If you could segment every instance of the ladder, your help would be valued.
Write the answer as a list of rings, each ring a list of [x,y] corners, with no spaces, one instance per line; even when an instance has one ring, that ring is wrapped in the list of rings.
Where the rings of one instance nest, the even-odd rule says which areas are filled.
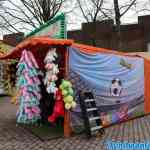
[[[99,135],[103,135],[104,133],[104,129],[102,127],[102,122],[100,118],[100,116],[98,112],[98,108],[97,108],[95,100],[93,95],[92,92],[81,92],[80,90],[79,95],[79,99],[82,113],[82,117],[84,121],[84,125],[85,131],[87,135],[88,138],[89,136],[89,138],[93,135],[98,133]]]

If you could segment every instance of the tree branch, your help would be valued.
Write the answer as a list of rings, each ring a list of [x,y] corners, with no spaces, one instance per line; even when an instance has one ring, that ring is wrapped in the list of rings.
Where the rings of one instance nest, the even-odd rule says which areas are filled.
[[[124,12],[120,14],[121,18],[126,12],[128,12],[129,9],[135,4],[136,0],[133,0],[131,3]]]

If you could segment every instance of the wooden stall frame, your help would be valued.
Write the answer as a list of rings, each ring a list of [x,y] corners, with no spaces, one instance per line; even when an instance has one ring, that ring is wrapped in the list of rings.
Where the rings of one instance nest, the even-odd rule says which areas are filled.
[[[72,131],[70,124],[70,111],[69,110],[65,110],[64,123],[64,137],[68,138],[71,137]],[[69,59],[69,52],[66,46],[65,57],[65,78],[67,79],[69,68],[68,66],[69,62],[68,63]]]

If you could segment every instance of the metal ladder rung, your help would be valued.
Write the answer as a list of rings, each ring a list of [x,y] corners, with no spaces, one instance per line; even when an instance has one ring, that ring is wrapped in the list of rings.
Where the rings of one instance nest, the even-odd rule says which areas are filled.
[[[98,110],[97,108],[88,108],[87,110],[88,112]]]
[[[92,126],[91,131],[95,131],[101,129],[103,127],[101,126],[95,126],[97,127],[93,127]]]
[[[98,116],[99,117],[95,117],[89,118],[89,121],[97,120],[101,118]]]
[[[94,102],[96,100],[92,99],[86,99],[85,102]]]

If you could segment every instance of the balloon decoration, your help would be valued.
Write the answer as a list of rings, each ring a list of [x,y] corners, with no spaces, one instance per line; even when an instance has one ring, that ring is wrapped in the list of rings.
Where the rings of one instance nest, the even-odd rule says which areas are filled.
[[[42,75],[40,71],[39,70],[38,64],[37,64],[35,59],[33,55],[30,51],[24,50],[22,53],[21,59],[20,60],[17,66],[18,70],[17,71],[17,84],[18,92],[19,108],[17,114],[17,122],[20,123],[28,124],[31,123],[35,123],[41,118],[40,114],[40,110],[39,106],[41,97],[40,92],[40,83],[39,76]]]
[[[65,109],[69,110],[76,107],[76,102],[74,100],[73,95],[74,97],[74,92],[73,91],[71,82],[68,81],[63,79],[61,85],[60,84],[60,88],[62,91],[63,98],[65,105]]]
[[[56,100],[55,98],[55,103],[53,111],[53,114],[52,115],[48,117],[48,121],[54,123],[58,117],[64,117],[64,106],[63,97],[62,93],[60,89],[59,88],[56,92],[55,96]]]
[[[58,78],[57,75],[59,72],[58,65],[54,63],[56,59],[58,56],[56,52],[56,49],[51,49],[53,50],[50,50],[46,56],[44,61],[45,65],[45,68],[47,72],[46,71],[46,76],[44,82],[45,85],[48,93],[50,94],[51,93],[55,94],[57,90],[56,83],[54,82],[56,82]]]

